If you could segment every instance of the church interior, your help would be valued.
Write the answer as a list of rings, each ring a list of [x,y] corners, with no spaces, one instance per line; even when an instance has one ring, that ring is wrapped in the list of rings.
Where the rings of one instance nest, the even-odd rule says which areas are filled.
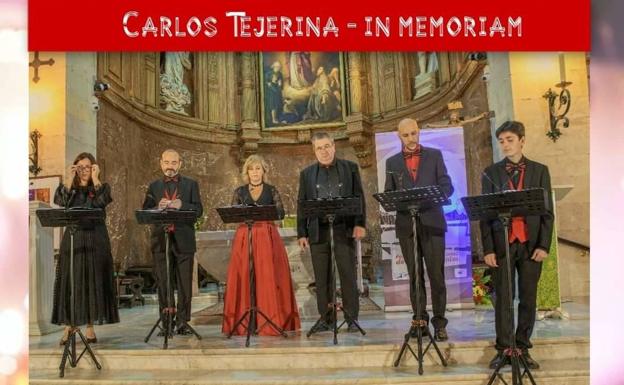
[[[440,366],[431,350],[425,363],[425,375],[418,375],[413,357],[392,367],[410,318],[409,306],[393,306],[392,288],[402,288],[394,254],[384,235],[387,224],[373,195],[383,187],[383,140],[393,140],[398,123],[407,117],[417,120],[423,138],[459,138],[452,152],[458,161],[457,198],[481,194],[482,170],[503,158],[497,147],[496,128],[509,119],[523,122],[526,129],[525,157],[549,166],[555,204],[555,236],[540,284],[533,354],[544,363],[535,379],[547,384],[587,384],[589,380],[589,54],[580,52],[226,52],[115,52],[81,53],[31,52],[30,125],[30,381],[34,384],[124,384],[340,384],[363,383],[484,384],[488,376],[487,363],[493,350],[494,313],[484,276],[483,249],[478,224],[463,217],[462,244],[447,251],[447,277],[457,288],[448,306],[450,340],[439,344],[449,367]],[[93,349],[103,365],[101,372],[84,361],[58,379],[60,327],[50,323],[53,285],[60,235],[56,230],[39,226],[34,211],[53,205],[52,195],[78,153],[92,152],[101,170],[101,179],[110,185],[113,200],[107,209],[106,224],[110,236],[121,323],[97,327],[99,343]],[[337,157],[357,163],[366,199],[366,236],[357,247],[361,256],[361,319],[367,335],[340,333],[337,347],[324,335],[304,336],[315,320],[314,275],[309,254],[298,248],[296,229],[299,171],[316,161],[311,144],[312,134],[327,131],[335,140]],[[302,322],[301,333],[287,337],[254,337],[248,349],[238,337],[229,340],[221,333],[220,316],[235,225],[224,224],[215,209],[231,204],[234,189],[244,183],[239,175],[246,158],[256,153],[268,162],[270,183],[278,188],[287,216],[278,224],[286,249]],[[150,181],[162,176],[158,160],[165,149],[176,149],[182,161],[181,174],[198,181],[204,212],[195,225],[197,244],[193,274],[193,321],[202,339],[174,337],[167,350],[161,349],[161,338],[142,341],[158,313],[148,227],[137,223],[134,211],[141,208]],[[457,216],[464,209],[457,203]]]

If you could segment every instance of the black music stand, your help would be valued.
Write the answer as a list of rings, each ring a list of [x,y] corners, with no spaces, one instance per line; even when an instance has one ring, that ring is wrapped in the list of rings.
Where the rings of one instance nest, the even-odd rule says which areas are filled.
[[[165,236],[166,287],[167,306],[162,309],[162,313],[144,340],[147,343],[157,327],[164,335],[163,349],[168,349],[168,339],[173,337],[173,315],[176,311],[175,304],[171,303],[173,293],[171,291],[170,252],[170,239],[169,226],[179,224],[195,224],[197,213],[191,210],[179,210],[167,209],[163,210],[157,209],[150,209],[146,210],[136,210],[135,214],[138,224],[157,225],[161,225]],[[201,340],[203,338],[184,320],[176,320],[183,326],[187,328],[194,334],[197,339]]]
[[[286,338],[287,335],[284,329],[274,323],[262,310],[258,309],[256,301],[256,282],[255,267],[253,258],[252,235],[252,229],[254,222],[261,221],[272,221],[281,219],[277,209],[276,205],[237,205],[218,208],[216,209],[221,218],[224,223],[246,223],[248,232],[248,252],[250,300],[250,306],[236,322],[227,337],[230,339],[240,324],[247,330],[247,334],[245,346],[249,348],[251,335],[257,333],[257,331],[267,323],[282,336]],[[258,328],[257,315],[264,317],[265,323]]]
[[[357,197],[339,198],[331,198],[299,201],[303,217],[311,217],[326,218],[330,225],[330,258],[331,268],[330,272],[331,292],[331,301],[325,314],[320,317],[312,328],[307,332],[306,336],[309,337],[316,332],[317,326],[324,321],[325,317],[331,312],[333,323],[333,344],[337,345],[337,335],[338,331],[348,320],[354,324],[362,335],[366,334],[359,324],[336,300],[336,265],[334,249],[334,222],[337,215],[346,216],[351,216],[361,214],[362,210],[361,203],[361,198]],[[344,319],[340,325],[337,324],[337,313],[338,309],[344,313]]]
[[[446,196],[437,185],[428,186],[409,189],[405,189],[374,194],[373,196],[382,206],[386,212],[399,211],[409,211],[412,219],[413,240],[414,248],[414,270],[412,274],[415,280],[416,293],[416,322],[412,322],[409,330],[406,334],[398,356],[394,363],[397,368],[407,348],[418,361],[418,371],[421,376],[423,373],[423,366],[424,356],[430,347],[434,347],[444,367],[448,365],[440,350],[430,329],[428,324],[424,325],[430,340],[423,351],[423,327],[421,319],[420,300],[420,276],[419,272],[420,256],[418,250],[418,246],[417,225],[419,221],[420,212],[429,208],[446,204],[448,200]],[[416,354],[408,342],[415,333],[417,337],[417,352]]]
[[[78,229],[88,227],[104,223],[104,211],[99,208],[95,209],[83,208],[63,208],[59,209],[39,209],[35,211],[43,227],[66,227],[70,235],[70,333],[65,343],[62,357],[59,369],[59,376],[64,378],[65,367],[68,360],[71,367],[75,367],[83,356],[86,351],[93,361],[97,369],[101,370],[101,365],[97,359],[87,340],[80,330],[75,324],[75,295],[74,266],[74,235]],[[76,347],[76,334],[80,337],[85,346],[82,352],[77,356]]]
[[[508,295],[511,327],[510,332],[511,347],[505,350],[504,354],[510,358],[512,369],[512,385],[521,385],[526,374],[532,385],[536,384],[527,364],[520,351],[516,346],[512,279],[511,274],[512,270],[510,258],[509,239],[509,224],[512,217],[534,215],[544,215],[546,206],[546,192],[542,187],[517,191],[503,191],[503,192],[462,198],[461,200],[468,214],[470,220],[488,221],[501,220],[504,229],[505,253],[507,268],[507,275]],[[505,365],[507,360],[502,360],[491,375],[487,385],[491,385],[497,377],[505,384],[507,383],[499,372]],[[521,372],[520,364],[525,371]]]

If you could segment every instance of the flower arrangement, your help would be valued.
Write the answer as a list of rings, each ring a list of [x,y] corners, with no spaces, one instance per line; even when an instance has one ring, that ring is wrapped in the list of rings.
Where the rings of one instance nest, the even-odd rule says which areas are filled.
[[[474,303],[477,305],[492,305],[492,290],[489,284],[491,277],[490,275],[485,275],[485,269],[481,272],[474,272],[473,275],[472,290]]]

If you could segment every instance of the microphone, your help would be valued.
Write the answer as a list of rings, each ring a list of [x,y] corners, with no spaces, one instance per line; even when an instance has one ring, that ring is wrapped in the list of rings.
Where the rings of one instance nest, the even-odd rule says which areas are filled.
[[[400,188],[401,190],[405,190],[405,188],[403,180],[403,175],[402,173],[398,173],[398,176]]]
[[[157,207],[156,199],[155,198],[152,194],[148,192],[146,195],[146,199],[144,203],[144,205],[149,200],[155,205],[151,207],[147,207],[147,209],[153,209],[154,206],[156,206]],[[144,208],[145,210],[145,205]]]
[[[319,198],[320,192],[323,186],[319,184],[316,184],[315,187],[316,187],[317,199],[321,199],[323,198]]]
[[[68,200],[66,202],[65,209],[68,209],[76,193],[75,187],[70,190],[70,196]]]
[[[512,173],[507,175],[507,184],[511,184],[508,182],[511,182],[512,190],[516,191],[517,189],[518,188],[514,187],[513,178],[519,173],[518,169],[514,169]]]
[[[501,187],[493,181],[485,171],[482,172],[482,176],[483,176],[490,182],[492,186],[496,188],[496,192],[501,192],[503,191]]]
[[[393,175],[397,175],[398,181],[399,186],[397,186],[399,190],[403,190],[405,189],[403,181],[403,173],[399,172],[395,172],[387,170],[386,169],[386,173],[389,174]]]

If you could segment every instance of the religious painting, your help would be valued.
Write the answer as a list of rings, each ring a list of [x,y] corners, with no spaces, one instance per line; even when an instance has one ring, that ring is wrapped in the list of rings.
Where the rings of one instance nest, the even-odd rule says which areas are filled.
[[[40,201],[48,204],[52,207],[56,208],[60,207],[54,204],[54,194],[62,179],[60,175],[55,175],[53,176],[35,177],[29,179],[29,201]],[[60,240],[61,228],[54,228],[54,249],[59,249],[60,245]]]
[[[345,112],[345,88],[343,60],[342,54],[338,52],[270,52],[260,54],[261,103],[263,127],[272,129],[335,126],[343,123]]]

